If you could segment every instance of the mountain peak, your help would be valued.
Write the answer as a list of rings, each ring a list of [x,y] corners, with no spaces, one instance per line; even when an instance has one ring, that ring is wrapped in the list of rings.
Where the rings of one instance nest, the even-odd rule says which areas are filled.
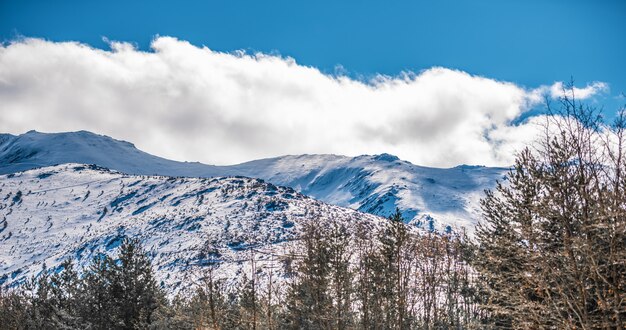
[[[61,140],[80,139],[84,140],[88,139],[92,142],[100,141],[103,143],[117,143],[129,146],[130,147],[135,148],[134,144],[130,142],[122,140],[118,140],[106,135],[98,134],[89,131],[83,130],[64,132],[54,133],[50,133],[42,132],[35,130],[30,130],[25,133],[18,135],[18,137],[27,137],[45,139],[54,139]]]
[[[432,219],[436,220],[437,228],[447,225],[472,227],[479,215],[477,203],[485,189],[491,189],[505,173],[505,169],[480,167],[465,165],[449,169],[430,168],[419,166],[400,160],[397,156],[386,153],[353,157],[326,154],[285,156],[258,160],[231,166],[214,166],[193,162],[179,162],[165,159],[143,152],[130,143],[85,131],[62,133],[41,133],[33,131],[16,137],[6,136],[4,143],[0,135],[0,174],[12,173],[39,167],[69,163],[93,164],[123,173],[133,175],[160,175],[178,177],[204,177],[241,176],[259,178],[280,186],[286,186],[325,202],[386,217],[398,207],[410,222],[423,225]]]
[[[376,160],[388,162],[392,162],[400,160],[397,156],[386,153],[381,153],[383,154],[375,155],[374,158]]]
[[[0,174],[11,173],[35,168],[67,163],[73,163],[94,164],[129,174],[147,175],[154,174],[177,176],[207,176],[212,167],[197,163],[182,163],[169,160],[148,154],[136,148],[134,144],[102,135],[83,130],[73,132],[51,133],[45,133],[32,130],[17,136],[0,136],[0,142],[3,146],[0,150]]]

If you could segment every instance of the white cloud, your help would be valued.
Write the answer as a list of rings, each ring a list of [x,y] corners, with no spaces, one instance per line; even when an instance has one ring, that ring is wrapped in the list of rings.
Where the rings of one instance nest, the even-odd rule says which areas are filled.
[[[128,43],[111,42],[111,51],[95,49],[83,44],[68,42],[59,43],[29,38],[0,48],[0,131],[17,134],[32,129],[43,131],[88,130],[133,142],[145,151],[172,159],[224,164],[286,154],[314,153],[359,154],[391,153],[417,164],[432,166],[453,166],[461,163],[493,165],[512,164],[514,150],[533,139],[536,128],[531,122],[513,126],[513,121],[539,100],[538,93],[553,92],[556,85],[529,90],[513,84],[444,68],[432,68],[416,74],[409,73],[394,77],[380,76],[366,83],[343,76],[328,76],[313,68],[297,64],[293,59],[262,54],[220,53],[169,37],[159,37],[153,41],[151,52],[138,51]],[[607,87],[602,83],[595,83],[577,91],[578,97],[588,97]]]
[[[573,87],[574,97],[580,100],[587,99],[594,95],[599,93],[608,91],[608,85],[603,82],[594,82],[590,84],[583,88]],[[564,90],[564,84],[561,82],[555,82],[549,89],[551,97],[556,98],[565,97],[563,96],[571,97],[571,90]]]

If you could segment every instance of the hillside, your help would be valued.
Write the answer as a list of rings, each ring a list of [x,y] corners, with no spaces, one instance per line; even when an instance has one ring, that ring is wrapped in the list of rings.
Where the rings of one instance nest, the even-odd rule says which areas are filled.
[[[220,264],[220,274],[227,279],[235,279],[245,267],[252,247],[260,254],[257,259],[271,258],[274,251],[286,251],[288,245],[305,221],[317,221],[322,225],[330,219],[342,222],[354,228],[358,223],[371,227],[384,220],[375,216],[320,202],[298,193],[290,188],[279,187],[261,180],[239,177],[215,178],[183,178],[128,175],[93,166],[67,164],[0,176],[0,285],[10,285],[22,282],[42,269],[43,262],[53,271],[65,258],[74,257],[82,266],[97,254],[114,250],[124,237],[139,237],[149,252],[159,280],[173,291],[189,288],[208,261]]]

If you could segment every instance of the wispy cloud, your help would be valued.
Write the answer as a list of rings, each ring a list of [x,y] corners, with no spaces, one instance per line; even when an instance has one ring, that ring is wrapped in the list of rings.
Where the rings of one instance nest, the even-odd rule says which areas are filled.
[[[604,92],[608,92],[609,88],[607,83],[601,82],[594,82],[587,85],[586,87],[582,88],[575,87],[571,90],[565,88],[564,82],[557,82],[549,87],[549,93],[552,98],[568,97],[572,97],[571,93],[573,91],[574,97],[581,100],[589,98],[597,94]]]
[[[517,85],[444,68],[432,68],[419,73],[408,73],[395,77],[380,76],[365,82],[342,76],[324,74],[315,68],[299,65],[294,59],[264,54],[222,53],[169,37],[155,38],[150,52],[139,51],[127,43],[111,42],[111,51],[96,49],[80,43],[26,39],[0,47],[0,131],[18,133],[33,129],[47,131],[90,130],[133,142],[146,151],[169,158],[224,164],[285,154],[330,153],[352,155],[388,152],[418,164],[433,166],[452,166],[462,163],[493,165],[511,165],[514,151],[534,138],[536,118],[514,126],[513,121],[538,102],[540,92],[558,96],[559,83],[530,90]],[[605,83],[595,83],[576,91],[580,98],[589,97],[607,88]]]

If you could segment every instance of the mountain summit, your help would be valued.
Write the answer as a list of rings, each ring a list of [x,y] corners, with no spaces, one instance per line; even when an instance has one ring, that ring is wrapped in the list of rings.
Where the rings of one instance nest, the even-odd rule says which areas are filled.
[[[7,174],[39,167],[70,163],[93,164],[128,174],[139,175],[156,175],[194,177],[241,176],[263,179],[276,185],[291,187],[297,191],[328,203],[382,216],[389,216],[398,207],[408,222],[433,230],[448,230],[461,226],[471,229],[479,214],[479,201],[485,189],[493,188],[497,179],[502,179],[507,169],[463,165],[446,169],[417,166],[392,155],[386,154],[351,157],[332,155],[292,155],[258,160],[230,166],[216,166],[197,163],[172,161],[143,152],[130,143],[85,131],[62,133],[43,133],[32,131],[17,136],[5,134],[0,136],[0,174]]]
[[[213,166],[198,163],[178,162],[151,155],[138,149],[131,143],[96,134],[86,131],[59,133],[43,133],[35,131],[31,131],[17,136],[6,134],[0,135],[0,174],[14,173],[40,167],[69,163],[93,164],[129,174],[144,175],[150,175],[155,174],[171,176],[187,176],[191,177],[212,176]]]

